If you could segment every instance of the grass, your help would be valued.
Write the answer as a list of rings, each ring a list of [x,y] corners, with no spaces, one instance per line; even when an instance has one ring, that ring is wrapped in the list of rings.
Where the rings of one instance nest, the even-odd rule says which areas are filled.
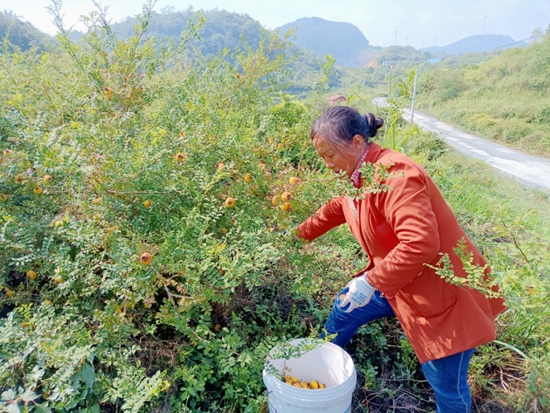
[[[422,73],[419,79],[418,96],[419,109],[425,111],[441,120],[446,121],[485,138],[497,141],[534,154],[550,157],[550,100],[548,93],[550,82],[548,60],[550,53],[550,36],[546,35],[540,42],[527,47],[507,50],[495,57],[480,64],[453,69],[440,65]]]

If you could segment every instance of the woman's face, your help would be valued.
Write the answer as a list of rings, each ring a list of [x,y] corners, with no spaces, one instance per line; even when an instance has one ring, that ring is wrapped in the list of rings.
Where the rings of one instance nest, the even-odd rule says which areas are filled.
[[[317,135],[313,142],[315,148],[320,157],[322,158],[328,168],[332,170],[337,174],[345,173],[350,179],[357,165],[367,146],[365,140],[359,135],[355,135],[352,141],[348,144],[344,143],[336,145],[321,135]]]

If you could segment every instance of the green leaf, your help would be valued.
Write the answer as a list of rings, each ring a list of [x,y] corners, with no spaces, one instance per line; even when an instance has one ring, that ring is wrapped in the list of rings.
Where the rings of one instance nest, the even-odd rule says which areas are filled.
[[[94,381],[95,381],[95,372],[93,366],[85,362],[80,373],[80,376],[82,380],[86,385],[89,389],[92,389]]]

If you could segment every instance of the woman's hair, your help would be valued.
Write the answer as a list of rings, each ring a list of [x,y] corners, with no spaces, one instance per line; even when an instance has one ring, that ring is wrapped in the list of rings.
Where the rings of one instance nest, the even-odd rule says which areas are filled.
[[[349,144],[357,134],[361,136],[368,142],[370,137],[374,137],[379,129],[384,123],[383,119],[377,118],[371,113],[361,115],[355,108],[343,106],[335,106],[326,110],[316,121],[311,129],[310,136],[312,140],[321,135],[326,139],[335,143],[342,143]]]

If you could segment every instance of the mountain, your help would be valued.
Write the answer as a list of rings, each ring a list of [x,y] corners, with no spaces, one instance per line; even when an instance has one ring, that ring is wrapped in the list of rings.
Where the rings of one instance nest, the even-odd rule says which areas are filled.
[[[516,47],[525,47],[529,44],[521,41],[516,41],[509,36],[489,34],[485,35],[473,35],[443,47],[434,46],[420,49],[420,50],[429,52],[433,54],[441,55],[443,54],[450,55],[454,55],[473,52],[481,53],[491,51],[495,49],[504,49]]]
[[[4,40],[6,37],[12,45],[19,47],[20,51],[25,51],[33,47],[37,47],[39,50],[43,50],[48,44],[52,43],[52,38],[35,27],[31,23],[20,20],[17,15],[10,11],[0,11],[0,39]]]
[[[242,46],[241,35],[247,44],[254,48],[258,46],[261,38],[261,24],[246,14],[233,13],[223,10],[214,10],[210,11],[201,11],[201,16],[205,18],[205,22],[200,31],[200,38],[190,42],[188,46],[196,48],[205,55],[217,53],[226,48],[231,50]],[[188,21],[196,19],[194,11],[190,8],[185,11],[177,11],[172,8],[163,8],[160,13],[153,13],[149,23],[147,35],[161,39],[171,39],[177,42],[182,31],[186,30]],[[123,21],[111,25],[113,31],[123,38],[133,35],[133,28],[138,22],[135,17],[129,17]]]
[[[330,53],[336,60],[336,65],[341,66],[359,67],[368,64],[367,55],[380,48],[371,46],[365,36],[357,27],[350,23],[329,21],[315,17],[309,18],[301,18],[293,22],[284,25],[279,28],[281,34],[293,28],[297,28],[296,37],[294,42],[297,46],[310,49],[320,56],[323,57]]]

